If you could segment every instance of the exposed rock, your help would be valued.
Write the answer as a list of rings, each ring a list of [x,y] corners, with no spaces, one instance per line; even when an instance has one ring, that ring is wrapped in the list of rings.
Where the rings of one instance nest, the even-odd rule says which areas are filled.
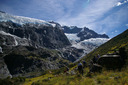
[[[70,47],[62,49],[62,53],[64,57],[64,59],[66,59],[72,62],[76,61],[77,59],[81,57],[84,52],[83,49],[77,49],[73,47]]]
[[[55,25],[55,26],[39,24],[26,24],[22,25],[15,23],[11,22],[13,21],[8,21],[6,22],[0,22],[0,45],[2,54],[0,54],[0,57],[4,57],[5,62],[7,65],[7,67],[12,75],[13,76],[24,76],[28,77],[33,76],[37,76],[41,74],[43,72],[49,69],[57,69],[69,63],[69,61],[65,60],[62,58],[61,53],[54,49],[60,49],[67,46],[70,46],[70,43],[66,36],[64,35],[63,30],[59,27],[62,27],[58,24],[56,23],[52,24]],[[37,73],[36,75],[32,74],[33,72]],[[3,71],[1,68],[0,70],[2,73]],[[4,69],[6,67],[2,68]],[[52,48],[53,50],[50,49]]]
[[[31,46],[40,47],[40,46],[50,48],[54,48],[52,49],[59,48],[63,48],[61,47],[69,46],[70,44],[70,43],[66,36],[64,35],[63,31],[58,24],[54,27],[50,26],[46,26],[42,24],[43,25],[39,24],[41,25],[35,24],[31,24],[19,25],[10,21],[6,22],[0,22],[0,31],[5,32],[4,35],[6,32],[6,35],[9,34],[11,35],[11,37],[17,36],[18,37],[21,39],[27,39],[30,43]],[[15,41],[14,39],[12,43],[11,41],[11,43],[15,44],[14,40]],[[7,41],[6,43],[8,43]]]
[[[67,27],[69,26],[64,26],[62,27],[64,31],[64,33],[73,34],[77,34],[77,35],[80,39],[82,41],[86,39],[95,38],[110,38],[105,34],[99,34],[94,31],[87,28],[88,27],[80,28],[79,28],[76,26]]]
[[[62,27],[64,31],[64,33],[79,33],[82,29],[83,28],[79,28],[76,26],[72,26],[70,27],[66,26],[62,26]]]
[[[116,55],[108,54],[109,55],[104,55],[99,58],[98,60],[98,64],[102,66],[107,68],[108,69],[120,69],[122,67],[122,63],[123,63],[121,58],[120,55]]]
[[[4,59],[7,66],[9,70],[13,77],[14,76],[22,76],[29,77],[33,75],[33,76],[37,76],[44,72],[45,71],[49,69],[57,69],[64,66],[65,64],[66,66],[69,62],[68,61],[64,61],[63,58],[62,58],[58,55],[59,53],[57,51],[44,48],[39,48],[37,49],[33,47],[27,46],[18,46],[14,48],[13,48],[11,53],[8,53],[10,54],[4,56]],[[32,74],[33,72],[38,73],[36,74]]]
[[[101,72],[102,68],[102,66],[97,64],[93,64],[90,70],[90,72]]]
[[[84,29],[83,27],[83,31],[79,32],[77,36],[80,37],[81,41],[82,40],[93,38],[109,38],[107,35],[103,34],[104,35],[98,34],[92,30],[89,29],[85,27]]]
[[[24,46],[28,46],[32,43],[28,42],[30,41],[25,38],[21,38],[14,35],[12,35],[9,33],[3,32],[5,31],[0,31],[0,45],[4,45],[13,46],[21,45]]]
[[[4,63],[4,59],[2,58],[0,58],[0,78],[5,78],[9,76],[12,77],[8,69],[6,64]]]

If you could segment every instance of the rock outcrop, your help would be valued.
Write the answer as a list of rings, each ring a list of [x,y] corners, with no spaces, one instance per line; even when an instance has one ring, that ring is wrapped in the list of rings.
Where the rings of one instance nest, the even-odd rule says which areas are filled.
[[[0,61],[2,61],[2,63],[0,68],[0,74],[2,74],[4,78],[10,75],[15,76],[24,76],[26,77],[37,76],[41,74],[45,71],[49,69],[57,69],[64,66],[65,65],[69,64],[70,61],[67,60],[62,57],[61,54],[57,49],[61,49],[71,45],[69,41],[61,28],[60,24],[53,22],[48,22],[40,20],[22,17],[17,17],[6,13],[0,12],[0,19],[1,17],[0,24],[0,58],[4,59]]]
[[[82,56],[84,52],[83,49],[77,49],[73,47],[67,47],[69,48],[65,48],[61,50],[62,55],[63,53],[64,59],[68,60],[72,62],[74,62]]]
[[[62,48],[66,46],[70,45],[70,43],[66,36],[64,34],[59,25],[58,25],[55,27],[50,26],[46,26],[42,24],[43,25],[35,24],[31,24],[19,25],[10,21],[6,22],[0,22],[0,32],[1,30],[0,34],[2,35],[3,33],[5,37],[6,34],[7,37],[11,37],[9,39],[12,39],[10,40],[6,41],[4,41],[8,39],[3,39],[1,40],[6,43],[10,42],[11,45],[20,45],[20,41],[22,42],[26,42],[27,45],[29,45],[37,47],[45,47],[54,49],[57,48]],[[10,41],[12,40],[12,42]]]
[[[92,30],[89,29],[85,27],[84,29],[83,27],[83,30],[79,32],[77,36],[80,37],[81,41],[82,40],[93,38],[110,38],[105,34],[98,34]]]
[[[104,55],[99,58],[98,60],[98,64],[108,69],[120,69],[122,67],[123,63],[120,55],[116,55],[108,54],[109,55]]]
[[[11,53],[8,53],[10,54],[4,56],[4,60],[9,70],[11,75],[14,76],[23,76],[28,77],[41,75],[43,72],[49,69],[57,69],[64,66],[65,65],[66,65],[70,62],[65,60],[59,55],[59,52],[57,51],[44,48],[38,48],[38,49],[33,47],[27,46],[17,46],[13,48]],[[32,74],[33,73],[35,74]]]
[[[99,34],[94,31],[87,28],[88,27],[80,28],[79,28],[76,26],[67,27],[69,26],[64,26],[62,27],[64,31],[64,33],[71,34],[77,34],[77,37],[79,37],[81,41],[86,40],[84,39],[97,38],[110,38],[105,34]]]
[[[97,64],[93,64],[91,68],[90,67],[90,72],[101,72],[102,70],[102,66]]]
[[[0,58],[0,78],[5,78],[10,76],[11,77],[12,77],[8,69],[6,64],[5,63],[3,58]]]

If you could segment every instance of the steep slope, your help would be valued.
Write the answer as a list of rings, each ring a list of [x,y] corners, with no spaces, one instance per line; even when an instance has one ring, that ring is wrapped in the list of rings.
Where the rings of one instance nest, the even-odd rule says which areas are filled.
[[[64,66],[65,65],[69,64],[69,61],[64,60],[61,56],[61,54],[57,51],[44,48],[38,48],[38,49],[33,47],[27,46],[17,46],[13,48],[12,47],[12,52],[7,55],[4,56],[4,60],[11,74],[11,75],[16,76],[23,76],[28,77],[41,75],[44,71],[51,69],[57,69]],[[3,48],[5,48],[4,46]]]
[[[114,53],[115,50],[119,50],[119,48],[124,47],[128,53],[128,30],[127,30],[117,36],[113,38],[107,42],[96,49],[84,57],[85,58],[88,60],[92,58],[93,58],[94,55],[100,54],[101,55],[109,53]]]
[[[63,56],[63,53],[59,50],[66,47],[68,47],[71,45],[69,41],[61,28],[60,24],[53,22],[48,22],[41,20],[29,18],[18,16],[11,15],[3,12],[0,12],[0,58],[1,56],[0,64],[2,69],[0,69],[0,75],[2,75],[6,77],[10,75],[15,76],[23,76],[28,77],[41,75],[43,72],[49,69],[57,69],[66,65],[70,63],[70,61],[66,60],[65,56]],[[7,74],[6,76],[3,71],[4,69]]]
[[[82,58],[82,57],[90,52],[101,45],[109,40],[109,37],[105,34],[99,34],[94,31],[89,29],[85,27],[84,28],[80,28],[76,26],[72,26],[68,27],[69,26],[64,26],[62,27],[65,33],[65,34],[70,41],[72,45],[72,47],[79,49],[83,49],[83,53],[84,51],[83,55],[78,59]]]
[[[8,21],[6,22],[0,22],[0,28],[1,34],[6,34],[7,36],[7,33],[13,36],[13,35],[23,39],[26,39],[30,41],[29,45],[30,44],[33,44],[31,45],[37,47],[41,46],[49,48],[60,48],[70,45],[70,43],[67,38],[64,34],[62,30],[58,27],[60,26],[54,27],[50,26],[46,26],[42,24],[38,25],[39,24],[30,24],[18,25],[15,23]]]

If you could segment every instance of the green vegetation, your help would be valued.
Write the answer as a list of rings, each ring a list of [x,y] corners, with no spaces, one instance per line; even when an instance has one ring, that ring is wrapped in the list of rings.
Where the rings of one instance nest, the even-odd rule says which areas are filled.
[[[76,71],[74,72],[77,74],[72,74],[70,73],[71,71],[70,69],[69,73],[65,73],[64,72],[57,74],[51,73],[53,72],[49,73],[45,74],[45,75],[33,78],[29,78],[25,80],[27,81],[22,85],[127,85],[128,83],[128,67],[125,68],[123,68],[122,71],[114,71],[110,70],[110,71],[103,70],[102,73],[91,73],[89,77],[88,75],[89,69],[87,68],[84,69],[84,74],[83,76]]]
[[[60,68],[62,69],[50,70],[46,71],[42,76],[31,78],[22,79],[18,78],[6,79],[0,80],[0,85],[19,85],[17,84],[26,85],[128,85],[128,57],[126,61],[126,62],[122,69],[120,70],[105,70],[103,67],[102,72],[98,73],[97,72],[93,73],[90,73],[88,67],[84,68],[84,73],[82,76],[77,70],[77,65],[75,64],[70,64],[68,67],[71,69],[67,72],[65,72],[66,68],[67,67]],[[126,52],[128,52],[128,30],[126,30],[126,31],[116,37],[115,37],[106,43],[101,46],[90,53],[84,58],[82,59],[86,59],[88,61],[95,55],[99,54],[101,55],[109,53],[112,53],[119,50],[122,47],[126,49]],[[60,60],[56,59],[56,61],[63,62]],[[31,59],[31,56],[30,57]],[[19,82],[16,82],[17,81]],[[3,84],[4,83],[6,84]]]
[[[0,79],[0,85],[16,85],[23,84],[25,82],[26,78],[24,77],[14,77],[12,78],[8,77],[5,79]]]
[[[88,67],[84,69],[84,73],[83,75],[79,74],[77,70],[76,69],[77,65],[74,64],[70,65],[70,70],[66,73],[64,73],[64,68],[63,68],[56,70],[55,70],[50,73],[46,73],[45,75],[35,78],[28,79],[26,80],[31,82],[25,82],[25,85],[86,85],[84,84],[89,85],[128,85],[128,60],[127,58],[125,66],[123,67],[121,71],[117,70],[107,70],[103,69],[101,73],[89,73],[89,69]],[[128,52],[128,30],[126,30],[126,31],[116,37],[115,37],[106,43],[101,46],[90,53],[85,57],[82,59],[86,59],[88,61],[93,58],[93,56],[98,54],[102,55],[110,53],[114,53],[115,51],[119,51],[119,49],[123,47],[124,48],[126,49],[126,52]],[[72,73],[73,72],[75,73]]]
[[[86,59],[88,61],[94,57],[94,56],[98,54],[102,55],[106,54],[113,53],[116,51],[117,51],[122,47],[124,47],[126,50],[128,54],[128,30],[125,31],[119,35],[113,38],[104,44],[99,47],[93,51],[91,52],[82,59]]]

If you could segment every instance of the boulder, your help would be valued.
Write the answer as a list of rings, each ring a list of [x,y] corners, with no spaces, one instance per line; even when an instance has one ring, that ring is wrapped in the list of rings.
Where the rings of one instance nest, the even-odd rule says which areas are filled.
[[[109,54],[101,56],[98,60],[98,64],[102,66],[107,68],[108,69],[120,69],[122,67],[122,63],[123,63],[120,55],[116,55]]]
[[[97,64],[93,64],[90,70],[90,72],[101,72],[102,68],[102,66]]]

